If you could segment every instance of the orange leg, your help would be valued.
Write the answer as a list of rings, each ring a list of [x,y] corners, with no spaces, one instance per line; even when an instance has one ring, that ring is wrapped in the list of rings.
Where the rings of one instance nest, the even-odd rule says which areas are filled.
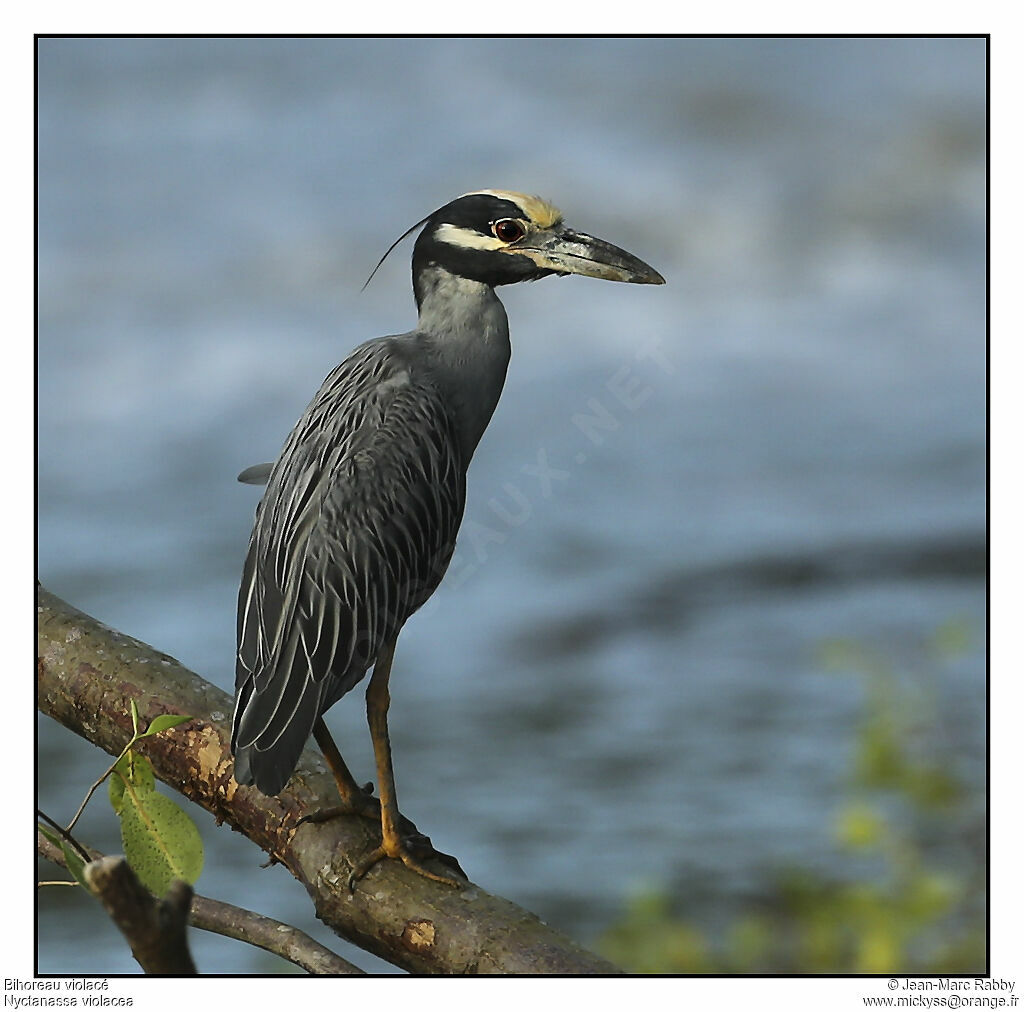
[[[341,805],[321,809],[302,817],[297,823],[311,822],[316,823],[326,821],[338,815],[350,815],[354,814],[375,819],[379,817],[380,805],[372,796],[372,784],[364,788],[357,784],[342,757],[322,717],[319,717],[314,725],[313,734],[334,777],[341,799]]]
[[[427,870],[411,855],[399,831],[399,826],[407,821],[400,815],[397,804],[387,720],[387,715],[390,703],[389,677],[396,644],[394,640],[384,646],[378,656],[366,693],[368,722],[374,749],[379,781],[382,839],[381,845],[355,867],[350,878],[350,887],[379,861],[385,858],[399,859],[410,869],[427,878],[457,887],[462,884],[458,879]]]

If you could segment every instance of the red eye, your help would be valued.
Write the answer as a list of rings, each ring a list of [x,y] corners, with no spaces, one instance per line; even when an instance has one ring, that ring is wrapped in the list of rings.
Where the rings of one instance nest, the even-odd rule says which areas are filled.
[[[491,223],[491,228],[493,235],[501,241],[507,243],[512,243],[522,238],[525,234],[525,230],[521,223],[514,219],[501,219]]]

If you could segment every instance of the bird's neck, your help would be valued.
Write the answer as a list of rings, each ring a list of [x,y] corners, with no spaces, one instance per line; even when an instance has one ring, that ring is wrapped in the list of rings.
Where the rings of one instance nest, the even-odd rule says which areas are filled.
[[[415,285],[419,312],[417,331],[430,354],[434,370],[451,406],[459,429],[463,452],[467,463],[490,419],[502,391],[511,354],[507,316],[502,304],[491,286],[458,276],[432,265],[419,272]]]

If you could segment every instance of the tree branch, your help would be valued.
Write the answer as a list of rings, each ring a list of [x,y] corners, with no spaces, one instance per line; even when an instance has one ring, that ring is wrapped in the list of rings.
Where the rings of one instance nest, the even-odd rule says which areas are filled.
[[[225,902],[194,895],[188,921],[193,927],[219,934],[256,946],[281,957],[315,975],[363,975],[364,971],[322,945],[306,933],[282,922]],[[41,833],[37,833],[37,853],[53,863],[66,868],[66,862],[61,849],[51,842]],[[86,859],[94,861],[105,856],[89,847]]]
[[[116,756],[132,734],[128,700],[134,698],[146,722],[163,713],[192,714],[196,719],[141,743],[160,779],[231,825],[287,867],[309,892],[319,918],[344,938],[409,971],[421,973],[615,974],[622,971],[557,933],[528,912],[469,883],[459,891],[417,875],[398,862],[381,862],[349,893],[346,883],[353,866],[380,841],[368,820],[343,816],[324,823],[296,825],[304,814],[335,803],[334,783],[317,754],[307,749],[286,789],[276,799],[234,782],[229,750],[231,697],[169,657],[86,616],[40,587],[38,594],[38,706],[44,713]]]
[[[186,930],[189,909],[193,895],[191,886],[176,878],[164,898],[158,900],[140,882],[123,856],[108,856],[85,864],[83,872],[87,883],[129,943],[133,955],[146,974],[188,976],[196,975],[196,970],[187,945]]]

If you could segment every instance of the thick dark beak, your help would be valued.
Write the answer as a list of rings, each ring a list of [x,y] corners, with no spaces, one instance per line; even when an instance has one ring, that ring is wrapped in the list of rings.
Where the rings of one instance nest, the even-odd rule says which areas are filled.
[[[562,274],[574,274],[614,281],[641,284],[664,284],[664,278],[649,265],[622,249],[601,239],[561,226],[537,232],[525,240],[528,245],[509,247],[508,252],[527,256],[540,267]]]

